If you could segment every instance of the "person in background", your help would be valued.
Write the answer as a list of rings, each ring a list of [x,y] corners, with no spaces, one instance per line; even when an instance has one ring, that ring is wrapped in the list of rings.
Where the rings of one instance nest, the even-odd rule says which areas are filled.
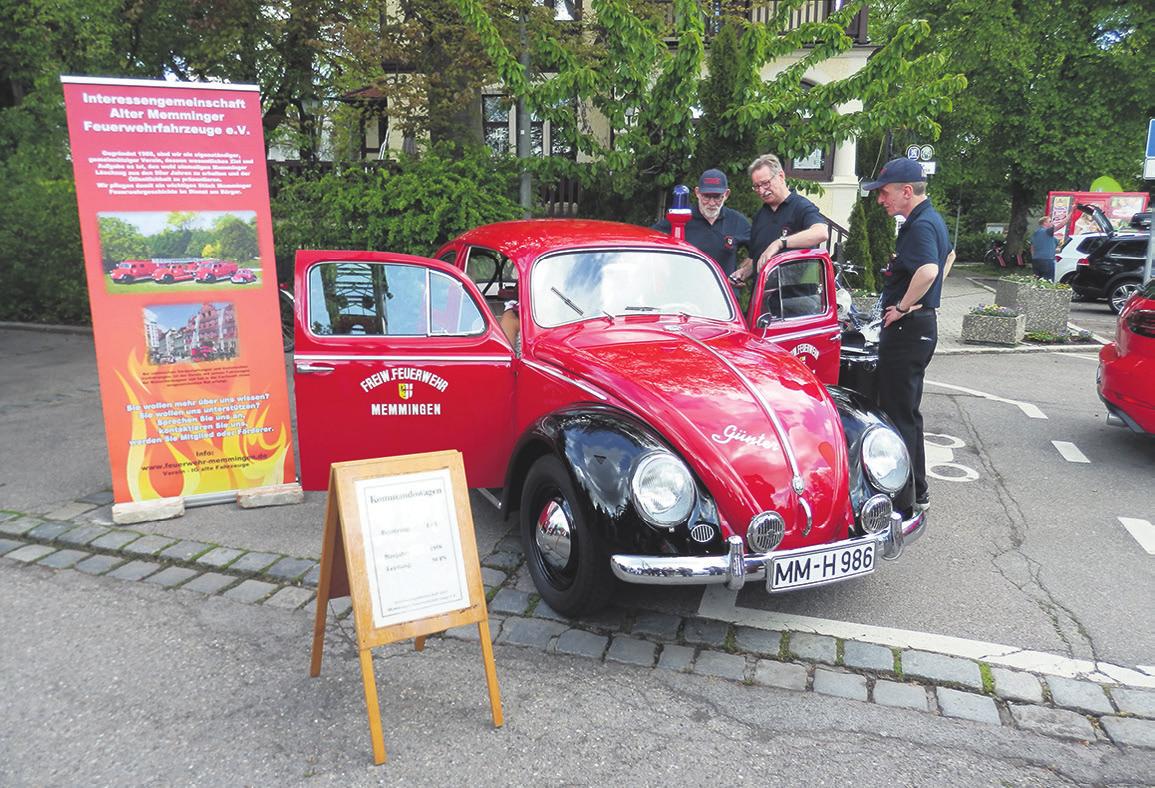
[[[1054,277],[1055,256],[1057,248],[1056,229],[1051,216],[1044,216],[1039,221],[1039,228],[1035,230],[1030,241],[1032,265],[1035,276],[1051,281]]]
[[[748,246],[750,237],[750,222],[742,213],[724,206],[730,194],[726,175],[718,169],[707,169],[701,175],[694,191],[697,205],[691,208],[692,216],[685,228],[685,240],[714,260],[728,278],[737,269],[737,248]],[[652,227],[668,234],[672,229],[669,221],[663,218]]]
[[[784,171],[778,158],[772,154],[766,154],[755,160],[747,169],[754,190],[765,204],[754,217],[751,228],[750,259],[744,260],[732,278],[736,283],[744,281],[762,269],[768,259],[784,251],[817,247],[829,238],[828,227],[819,210],[812,202],[790,189],[786,182]]]
[[[944,271],[953,250],[945,223],[932,206],[926,194],[926,177],[918,161],[901,158],[886,163],[875,181],[862,184],[867,191],[878,191],[877,200],[890,216],[902,215],[906,219],[897,235],[895,253],[885,271],[882,296],[883,324],[879,341],[878,388],[879,406],[890,418],[902,437],[910,455],[916,508],[922,511],[929,507],[929,490],[927,485],[923,425],[920,408],[926,369],[937,345],[937,316]]]

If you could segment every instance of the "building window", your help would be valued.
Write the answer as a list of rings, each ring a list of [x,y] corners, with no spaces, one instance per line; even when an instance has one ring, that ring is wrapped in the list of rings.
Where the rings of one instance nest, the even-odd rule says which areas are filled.
[[[507,153],[510,149],[510,107],[505,96],[498,95],[482,95],[482,109],[485,144],[497,153]]]
[[[516,153],[516,114],[513,110],[511,101],[507,95],[487,94],[482,96],[483,129],[485,144],[496,153]],[[536,115],[530,115],[530,155],[540,157],[548,151],[549,155],[576,159],[576,147],[562,131],[564,126],[544,120]],[[569,111],[570,123],[576,123],[576,113]],[[572,103],[567,101],[567,108],[572,108]]]

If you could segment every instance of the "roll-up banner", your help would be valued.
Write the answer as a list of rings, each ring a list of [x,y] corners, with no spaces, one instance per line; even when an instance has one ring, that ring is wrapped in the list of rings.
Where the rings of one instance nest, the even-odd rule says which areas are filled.
[[[256,86],[77,77],[64,77],[63,82],[103,409],[115,501],[123,503],[175,497],[212,499],[228,492],[295,481],[290,414],[281,331],[259,91]]]

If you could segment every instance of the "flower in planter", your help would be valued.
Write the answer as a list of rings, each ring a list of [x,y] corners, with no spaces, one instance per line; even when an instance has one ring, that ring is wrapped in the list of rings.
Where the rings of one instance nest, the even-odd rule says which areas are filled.
[[[1033,289],[1048,290],[1071,290],[1070,286],[1066,284],[1056,283],[1046,279],[1026,274],[1012,274],[1000,277],[999,281],[1011,283],[1026,286]]]
[[[1020,312],[1009,307],[994,305],[981,304],[969,310],[971,314],[998,317],[1014,318],[1019,316]]]

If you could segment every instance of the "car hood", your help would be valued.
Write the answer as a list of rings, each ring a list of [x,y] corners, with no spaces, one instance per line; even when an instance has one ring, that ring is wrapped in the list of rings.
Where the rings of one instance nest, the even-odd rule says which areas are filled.
[[[611,326],[597,320],[551,331],[534,345],[535,358],[581,378],[611,396],[619,406],[639,415],[669,442],[688,463],[713,496],[729,532],[744,535],[752,516],[771,509],[782,514],[787,526],[783,548],[844,538],[853,519],[849,498],[847,447],[836,405],[808,368],[777,346],[733,325],[665,319],[647,322],[618,319]]]

